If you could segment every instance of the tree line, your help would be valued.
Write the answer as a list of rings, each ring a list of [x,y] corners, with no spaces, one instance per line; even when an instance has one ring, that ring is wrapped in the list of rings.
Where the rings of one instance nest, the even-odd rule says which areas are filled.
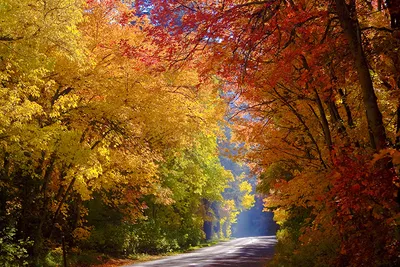
[[[195,61],[207,57],[198,68],[201,73],[214,73],[223,80],[225,91],[232,97],[234,112],[233,118],[236,139],[246,144],[237,151],[248,162],[259,179],[258,191],[271,194],[264,201],[265,208],[274,211],[276,220],[279,224],[277,253],[272,265],[295,266],[397,266],[399,262],[399,181],[398,177],[399,157],[400,108],[399,101],[400,73],[399,64],[400,30],[399,25],[400,1],[361,1],[329,0],[323,1],[293,0],[243,1],[241,0],[197,1],[168,0],[156,2],[151,18],[173,35],[159,34],[159,42],[176,42],[180,52],[170,56],[180,65],[182,58]]]
[[[173,48],[154,43],[149,33],[155,26],[144,17],[137,16],[132,5],[119,1],[48,0],[36,1],[25,0],[21,1],[7,0],[0,4],[0,250],[0,266],[56,266],[62,240],[64,237],[68,252],[88,257],[87,251],[126,256],[139,253],[156,254],[195,246],[206,239],[229,237],[231,226],[240,210],[253,204],[252,190],[242,178],[224,169],[218,157],[219,146],[217,140],[224,140],[223,127],[227,104],[220,96],[220,81],[212,75],[203,76],[192,66],[174,68],[170,66],[167,55]],[[224,198],[223,192],[228,189],[235,192]]]

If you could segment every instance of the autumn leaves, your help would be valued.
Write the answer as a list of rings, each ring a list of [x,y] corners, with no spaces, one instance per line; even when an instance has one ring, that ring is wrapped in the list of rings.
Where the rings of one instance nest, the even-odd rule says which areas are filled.
[[[0,222],[1,228],[10,227],[17,228],[17,239],[34,241],[35,247],[29,247],[30,263],[39,265],[47,250],[58,244],[61,235],[65,235],[70,246],[79,246],[81,241],[87,239],[95,223],[86,221],[88,213],[95,212],[90,203],[95,198],[114,211],[119,224],[136,221],[146,215],[142,212],[151,204],[163,206],[177,203],[179,212],[175,214],[172,208],[167,217],[176,216],[179,230],[179,216],[187,216],[186,227],[181,234],[195,243],[202,239],[201,226],[203,218],[201,213],[191,214],[200,209],[202,199],[220,200],[231,174],[222,168],[218,159],[216,138],[221,135],[220,124],[225,112],[225,103],[219,98],[217,80],[201,79],[196,71],[188,68],[170,69],[162,54],[163,49],[152,44],[144,29],[152,26],[144,19],[136,17],[130,6],[118,1],[51,1],[6,1],[0,5],[1,22],[0,59],[0,110],[0,151],[1,181]],[[122,251],[126,236],[121,236],[121,247],[115,247],[115,251]],[[191,243],[183,239],[187,247]],[[128,246],[137,246],[137,241]],[[16,259],[15,264],[23,264]]]
[[[162,21],[188,46],[182,51],[197,51],[209,55],[209,60],[201,65],[202,69],[212,70],[224,79],[226,91],[237,93],[235,118],[237,138],[246,143],[245,158],[252,163],[254,172],[260,174],[260,190],[271,195],[266,200],[266,208],[274,210],[281,227],[279,247],[275,263],[290,266],[324,266],[397,265],[399,251],[395,247],[398,241],[397,164],[398,121],[399,53],[399,41],[389,17],[393,17],[392,7],[384,9],[391,1],[268,1],[169,1],[157,1],[154,18]],[[171,17],[176,14],[166,10],[184,10],[174,18],[184,25],[191,25],[191,30],[182,33],[183,27],[177,30]]]
[[[399,252],[397,190],[399,111],[399,41],[393,33],[397,28],[392,6],[387,11],[381,1],[214,1],[137,1],[134,9],[124,1],[10,1],[0,4],[0,69],[1,89],[0,93],[1,197],[1,225],[17,226],[19,238],[34,237],[35,247],[30,253],[38,259],[48,241],[56,241],[61,231],[69,233],[70,238],[88,236],[84,221],[87,212],[95,210],[84,206],[96,197],[128,221],[146,216],[152,219],[135,233],[156,233],[155,242],[169,248],[177,244],[189,244],[201,238],[200,224],[211,212],[210,201],[219,199],[231,176],[220,165],[215,151],[226,106],[219,96],[222,87],[234,108],[235,138],[245,144],[240,150],[260,178],[259,191],[270,194],[266,201],[266,208],[274,210],[281,227],[279,248],[276,259],[278,263],[299,266],[312,261],[316,266],[330,265],[397,264]],[[221,210],[231,210],[221,221],[234,221],[235,203],[228,199]],[[186,237],[177,241],[164,233],[177,228],[183,229],[175,234]],[[252,203],[251,196],[246,196],[242,203]],[[243,191],[249,193],[249,186],[242,183]],[[136,243],[141,237],[133,234]]]

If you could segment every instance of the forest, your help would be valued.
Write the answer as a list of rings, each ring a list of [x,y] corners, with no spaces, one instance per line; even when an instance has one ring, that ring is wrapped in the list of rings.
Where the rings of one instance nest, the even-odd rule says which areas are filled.
[[[58,266],[63,242],[67,246],[69,254],[88,259],[92,255],[110,255],[126,257],[140,253],[156,254],[190,248],[206,240],[230,238],[239,214],[253,206],[257,199],[263,198],[264,211],[272,211],[279,228],[276,234],[278,240],[271,266],[400,266],[400,260],[400,71],[400,0],[394,0],[131,0],[1,0],[0,5],[0,266]],[[232,161],[230,169],[223,166],[224,161]]]

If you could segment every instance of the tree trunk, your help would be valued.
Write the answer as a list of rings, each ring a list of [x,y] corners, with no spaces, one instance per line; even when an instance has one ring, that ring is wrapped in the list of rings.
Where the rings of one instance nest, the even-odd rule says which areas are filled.
[[[60,202],[59,201],[57,209],[55,212],[53,217],[52,222],[50,226],[49,238],[51,238],[53,233],[58,216],[61,210],[62,206],[65,202],[71,191],[76,180],[76,177],[73,177],[67,189],[66,190],[64,195]]]
[[[328,167],[323,159],[321,151],[317,142],[312,134],[310,129],[305,122],[301,115],[278,91],[274,88],[273,89],[274,91],[279,98],[283,104],[287,106],[297,118],[302,125],[303,125],[304,129],[305,132],[315,146],[316,151],[318,154],[319,159],[324,169],[328,169]]]
[[[339,95],[341,96],[342,104],[345,110],[347,118],[347,123],[350,128],[353,128],[354,126],[354,122],[352,116],[351,110],[347,102],[347,97],[345,93],[344,93],[342,89],[338,89]]]
[[[391,28],[394,29],[400,29],[400,0],[389,0],[391,1],[387,1],[387,3],[391,20]]]
[[[207,241],[212,239],[212,221],[207,221],[205,220],[203,224],[203,230],[205,234],[205,237]]]
[[[396,114],[397,118],[396,123],[396,132],[395,145],[396,149],[400,149],[400,102],[399,102],[397,107]]]
[[[332,142],[331,133],[329,127],[328,120],[327,120],[325,111],[322,103],[317,91],[314,88],[315,97],[318,108],[320,114],[323,132],[324,132],[325,142],[328,147],[329,150],[332,150]]]
[[[334,101],[330,99],[331,100],[326,101],[326,104],[327,106],[332,120],[331,121],[335,128],[337,128],[338,133],[342,134],[347,135],[346,128],[340,115],[336,105]]]
[[[203,230],[205,234],[206,240],[211,240],[212,238],[212,222],[213,218],[211,210],[211,204],[208,200],[204,198],[202,201],[203,203],[204,213],[205,211],[203,222]]]
[[[345,0],[335,0],[336,4],[336,10],[340,23],[349,42],[350,49],[354,59],[356,70],[357,71],[363,97],[363,101],[367,116],[368,125],[371,131],[373,143],[371,139],[371,147],[378,150],[383,149],[386,145],[386,137],[385,130],[382,119],[382,115],[377,104],[377,98],[375,94],[371,77],[369,71],[368,65],[362,45],[360,28],[356,16],[355,5],[355,1],[351,1],[352,5],[347,5]]]

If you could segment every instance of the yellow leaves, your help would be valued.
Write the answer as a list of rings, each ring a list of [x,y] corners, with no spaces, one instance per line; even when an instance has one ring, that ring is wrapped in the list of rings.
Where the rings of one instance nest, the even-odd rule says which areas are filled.
[[[370,166],[374,166],[375,164],[381,160],[386,158],[389,157],[391,158],[394,165],[399,165],[400,163],[400,151],[397,150],[392,148],[387,148],[379,151],[378,153],[374,154],[373,158],[370,163]]]
[[[162,187],[158,187],[155,192],[154,195],[156,198],[155,202],[153,203],[165,205],[170,205],[176,202],[175,201],[172,197],[173,195],[173,194],[172,190],[168,188]]]
[[[109,159],[110,161],[110,151],[107,147],[103,146],[102,146],[97,149],[97,153],[103,158],[108,161]]]
[[[12,96],[8,99],[10,102],[3,106],[1,108],[4,113],[3,113],[8,121],[8,125],[12,124],[17,127],[32,120],[33,116],[40,114],[42,111],[42,107],[36,103],[28,100],[24,100],[23,102],[18,99]]]
[[[69,95],[60,96],[54,104],[52,111],[48,115],[52,118],[57,118],[61,116],[61,114],[65,113],[72,109],[77,107],[79,102],[80,98],[78,95],[74,94],[67,94]]]
[[[12,72],[3,73],[3,83],[7,86],[0,93],[0,104],[1,102],[0,111],[0,121],[3,127],[9,127],[11,124],[18,125],[31,121],[33,117],[42,113],[42,107],[37,102],[30,100],[33,98],[38,98],[40,95],[40,90],[39,85],[43,84],[43,80],[41,78],[46,72],[42,67],[31,71],[21,77],[27,80],[16,80],[16,82],[11,84],[11,80],[7,77],[12,77]]]
[[[226,218],[225,220],[229,222],[230,224],[235,223],[236,223],[237,219],[237,215],[238,216],[240,212],[237,209],[234,200],[223,200],[222,205],[222,209],[220,212],[220,216]]]
[[[87,181],[82,173],[77,172],[77,173],[74,174],[75,179],[76,179],[73,186],[74,186],[74,190],[80,195],[81,199],[85,201],[90,199],[91,197],[91,190],[89,190],[87,183]]]
[[[244,181],[240,183],[239,188],[241,192],[250,193],[251,193],[252,189],[252,188],[251,184],[247,181]]]
[[[311,207],[318,209],[322,204],[318,198],[323,195],[329,184],[329,179],[326,178],[325,173],[321,172],[318,173],[314,172],[305,172],[296,176],[288,182],[282,181],[275,185],[275,189],[264,201],[264,206],[267,208],[272,208],[277,207],[288,208],[293,205],[306,208]]]
[[[195,71],[189,70],[184,70],[182,71],[175,71],[171,72],[171,71],[165,73],[164,75],[166,79],[167,84],[170,86],[174,86],[185,87],[194,91],[196,90],[196,86],[199,85],[199,79],[198,75]]]
[[[251,184],[247,181],[242,181],[239,186],[239,190],[243,193],[244,193],[244,197],[243,195],[242,200],[241,206],[242,205],[244,209],[249,209],[253,206],[255,202],[255,198],[254,195],[251,194],[252,190],[252,188]]]
[[[92,199],[92,194],[95,190],[100,189],[101,185],[99,182],[99,178],[103,173],[102,165],[96,162],[89,162],[85,165],[80,165],[70,168],[68,171],[66,178],[65,177],[66,182],[65,186],[69,186],[70,183],[72,183],[74,189],[80,196],[82,200],[86,201]]]
[[[136,203],[145,196],[154,198],[156,203],[170,205],[187,196],[187,190],[198,198],[221,199],[221,194],[232,175],[221,167],[217,155],[216,134],[220,132],[218,121],[224,117],[225,105],[219,98],[216,83],[208,81],[200,86],[199,73],[188,68],[163,71],[165,63],[159,59],[150,64],[154,58],[144,53],[157,49],[140,29],[147,24],[121,26],[117,21],[127,9],[123,4],[117,4],[114,10],[108,10],[100,4],[83,16],[83,0],[70,0],[22,1],[5,0],[0,5],[0,37],[16,38],[7,43],[0,41],[1,72],[0,77],[4,90],[0,90],[0,139],[2,148],[12,155],[12,173],[22,169],[27,178],[36,178],[38,183],[44,182],[47,170],[51,171],[46,194],[52,202],[51,212],[55,212],[60,204],[62,219],[68,217],[70,204],[59,203],[67,189],[71,187],[70,196],[86,201],[90,200],[95,192],[108,192],[110,205],[129,207],[132,216],[137,216],[141,209]],[[166,175],[184,180],[181,191],[161,180],[160,168],[171,156],[179,153],[183,171],[178,169],[175,176],[171,172]],[[78,228],[73,234],[77,239],[86,237],[85,229]],[[38,198],[43,197],[42,192],[35,192]],[[190,160],[184,159],[192,153]],[[251,197],[245,203],[252,203]],[[232,209],[232,216],[238,213]]]
[[[275,210],[274,211],[274,221],[277,222],[278,225],[283,225],[283,224],[286,220],[288,217],[288,213],[285,209],[279,208]]]
[[[75,240],[84,240],[88,239],[90,235],[90,231],[91,229],[87,227],[78,227],[72,232],[72,236],[73,236]]]
[[[55,81],[49,78],[54,76],[52,72],[60,58],[70,57],[76,59],[82,56],[78,51],[78,36],[76,25],[82,18],[82,1],[77,0],[47,1],[16,1],[4,0],[0,7],[0,27],[2,31],[1,37],[7,37],[10,41],[0,42],[0,56],[5,68],[0,75],[4,89],[0,94],[0,132],[8,134],[13,142],[24,142],[28,139],[34,137],[29,146],[40,150],[39,138],[34,135],[42,135],[50,129],[41,129],[37,123],[39,118],[43,119],[47,111],[48,90],[54,87]],[[57,110],[51,117],[57,117],[68,108],[74,107],[72,103],[65,98],[60,100]],[[47,142],[41,145],[46,150]]]
[[[61,162],[65,164],[72,164],[76,166],[82,165],[88,162],[90,158],[91,152],[88,147],[82,146],[80,142],[81,133],[77,130],[73,131],[64,131],[60,129],[55,129],[54,135],[49,137],[56,140],[54,149]]]
[[[255,200],[255,196],[253,195],[247,194],[243,196],[242,203],[241,203],[244,209],[249,209],[254,206]]]
[[[64,0],[60,1],[54,0],[32,2],[27,0],[16,1],[10,0],[4,0],[0,9],[0,15],[3,19],[0,22],[0,27],[4,36],[12,39],[7,46],[0,45],[0,53],[10,53],[10,57],[14,58],[19,57],[20,66],[27,70],[32,67],[51,61],[51,55],[63,55],[75,60],[82,60],[78,39],[77,25],[82,19],[82,9],[84,1],[78,0]]]

